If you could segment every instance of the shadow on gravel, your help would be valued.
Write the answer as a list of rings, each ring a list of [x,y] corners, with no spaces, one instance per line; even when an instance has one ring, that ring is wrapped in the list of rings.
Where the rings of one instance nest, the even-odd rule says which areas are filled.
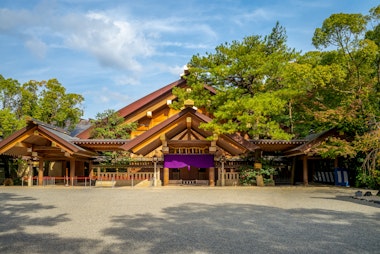
[[[311,198],[319,199],[323,199],[338,200],[352,203],[357,204],[373,207],[378,208],[380,208],[380,201],[377,200],[365,199],[365,197],[360,198],[356,198],[352,196],[349,196],[339,195],[333,198],[317,197],[313,197]]]
[[[379,251],[380,213],[373,217],[355,213],[347,213],[318,209],[292,209],[288,210],[263,206],[237,204],[209,205],[193,203],[174,207],[167,207],[159,218],[150,214],[142,214],[128,218],[124,216],[112,218],[113,227],[105,230],[104,234],[111,236],[122,242],[109,248],[107,253],[170,253],[360,253],[374,253]]]
[[[79,239],[72,239],[62,238],[55,234],[42,234],[34,231],[33,227],[39,227],[50,228],[68,221],[67,214],[60,214],[56,216],[39,217],[39,212],[43,210],[51,210],[56,208],[54,206],[44,205],[40,203],[35,199],[27,196],[23,196],[7,193],[0,193],[0,253],[89,253],[92,248],[98,243],[95,240],[90,242]],[[28,233],[26,229],[27,228],[34,233]]]
[[[78,238],[62,237],[57,233],[41,233],[41,227],[45,228],[44,232],[63,230],[63,226],[70,218],[70,214],[61,214],[54,216],[39,216],[43,211],[50,210],[54,215],[58,208],[53,206],[43,205],[40,201],[24,195],[19,195],[0,193],[0,253],[136,253],[270,253],[378,253],[380,243],[378,238],[380,231],[380,212],[369,216],[364,213],[348,212],[340,212],[324,209],[283,209],[267,206],[230,203],[214,205],[210,205],[199,203],[189,203],[164,208],[159,214],[143,213],[128,216],[121,211],[119,216],[108,217],[105,212],[104,220],[110,221],[111,227],[100,229],[104,238],[92,238],[91,234]],[[112,239],[112,243],[107,241]]]

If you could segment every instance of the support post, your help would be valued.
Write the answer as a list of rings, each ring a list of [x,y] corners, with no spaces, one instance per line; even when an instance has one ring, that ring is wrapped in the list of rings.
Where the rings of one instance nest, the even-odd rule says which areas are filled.
[[[215,185],[215,169],[214,167],[210,167],[209,170],[209,186],[214,187]]]
[[[93,176],[93,172],[94,174],[93,170],[94,170],[93,166],[93,162],[91,161],[89,161],[89,173],[88,177],[91,179]]]
[[[291,177],[290,182],[291,180],[291,185],[294,185],[295,183],[295,173],[296,161],[296,157],[293,157],[292,161],[291,172]]]
[[[307,186],[308,184],[308,162],[307,164],[308,160],[306,154],[303,158],[303,182],[304,186]]]
[[[71,183],[72,187],[74,183],[75,171],[76,173],[75,163],[75,159],[70,159],[70,175]]]
[[[38,175],[38,185],[41,186],[43,185],[43,178],[44,174],[43,161],[42,159],[39,160]]]
[[[158,186],[157,185],[157,161],[158,159],[156,155],[153,156],[154,169],[153,184],[154,187]]]
[[[33,166],[32,161],[29,161],[29,170],[28,183],[28,187],[34,186],[33,185]]]
[[[164,170],[163,175],[164,173],[163,177],[163,181],[164,179],[163,185],[166,186],[169,184],[169,168],[166,168],[165,166]]]
[[[221,161],[221,186],[225,186],[225,158],[226,157],[222,156]]]
[[[334,169],[339,167],[338,158],[335,158],[334,163]]]

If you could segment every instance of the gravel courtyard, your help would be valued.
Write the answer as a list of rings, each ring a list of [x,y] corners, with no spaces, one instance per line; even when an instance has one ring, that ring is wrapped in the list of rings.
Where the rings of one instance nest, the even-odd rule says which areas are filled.
[[[117,188],[71,187],[0,187],[0,253],[380,253],[380,204],[352,198],[356,190],[349,188],[327,187],[285,187],[225,187],[185,187],[133,188],[129,187]]]

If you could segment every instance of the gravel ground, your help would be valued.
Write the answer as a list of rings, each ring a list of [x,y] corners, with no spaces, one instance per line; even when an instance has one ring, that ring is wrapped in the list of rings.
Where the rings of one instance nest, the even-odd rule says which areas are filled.
[[[115,188],[73,187],[0,187],[0,253],[268,253],[380,253],[380,204],[353,198],[357,189],[333,187],[309,187],[277,186],[275,187],[183,187],[133,188],[129,187]]]

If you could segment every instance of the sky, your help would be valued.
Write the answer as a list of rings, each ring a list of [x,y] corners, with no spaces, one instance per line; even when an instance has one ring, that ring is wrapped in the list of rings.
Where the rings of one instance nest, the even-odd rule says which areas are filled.
[[[217,46],[226,42],[240,41],[245,37],[253,35],[265,36],[269,34],[277,21],[286,29],[289,47],[304,52],[315,50],[311,43],[315,29],[322,26],[323,21],[333,13],[357,13],[368,14],[370,9],[378,5],[378,1],[370,0],[205,0],[46,0],[40,1],[28,0],[0,0],[0,74],[5,78],[16,79],[22,84],[30,80],[40,81],[55,78],[66,88],[66,93],[80,93],[85,99],[83,103],[84,118],[95,118],[97,114],[109,109],[117,110],[166,85],[179,79],[184,67],[190,60],[193,55],[209,53],[213,53]]]

